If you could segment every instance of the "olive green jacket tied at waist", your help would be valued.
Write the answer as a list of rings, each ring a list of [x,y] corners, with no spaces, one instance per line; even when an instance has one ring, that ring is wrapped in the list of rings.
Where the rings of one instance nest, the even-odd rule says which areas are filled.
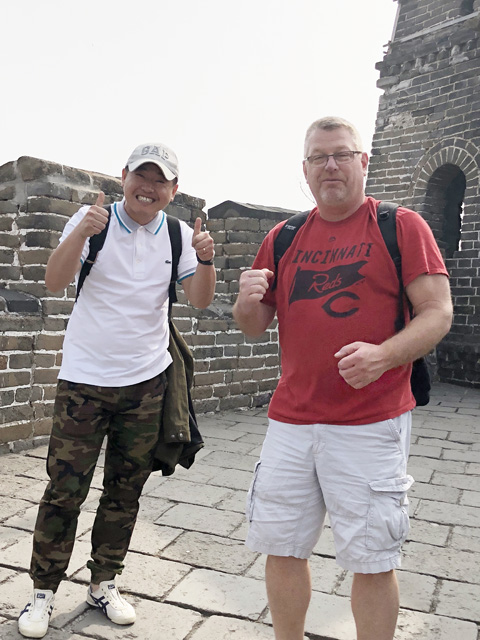
[[[166,370],[167,384],[160,423],[160,435],[154,455],[153,471],[161,470],[163,475],[172,475],[177,464],[189,469],[193,463],[196,453],[205,445],[198,428],[190,392],[193,383],[194,363],[190,349],[171,320],[169,324],[170,336],[168,349],[173,361]]]

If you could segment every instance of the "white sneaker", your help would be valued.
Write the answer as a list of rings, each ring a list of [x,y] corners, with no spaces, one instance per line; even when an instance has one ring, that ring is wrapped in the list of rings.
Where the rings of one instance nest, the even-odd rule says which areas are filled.
[[[122,625],[131,624],[136,620],[136,616],[134,608],[127,602],[123,599],[113,581],[104,581],[99,583],[99,588],[93,592],[90,584],[88,591],[86,600],[89,605],[95,607],[100,608],[109,619],[116,624]]]
[[[18,621],[18,628],[21,635],[28,638],[42,638],[47,632],[51,614],[52,614],[55,596],[52,590],[48,590],[34,589],[32,599],[27,604],[20,614]]]

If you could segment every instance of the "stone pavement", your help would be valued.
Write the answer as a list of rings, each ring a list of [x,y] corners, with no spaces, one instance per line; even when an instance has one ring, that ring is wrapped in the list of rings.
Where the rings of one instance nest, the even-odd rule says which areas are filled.
[[[98,610],[89,609],[85,603],[90,532],[101,487],[101,467],[97,471],[79,521],[77,541],[69,569],[69,580],[60,585],[48,640],[160,640],[232,640],[273,639],[263,580],[264,559],[242,546],[246,531],[243,513],[246,494],[266,428],[266,409],[256,409],[201,416],[198,421],[207,444],[190,470],[180,469],[168,479],[154,473],[145,489],[137,525],[123,575],[118,578],[119,585],[137,609],[137,623],[127,627],[116,627],[107,621]],[[403,568],[398,573],[401,590],[401,609],[396,640],[480,640],[480,390],[437,384],[430,406],[415,410],[409,471],[417,479],[410,493],[411,532],[404,548]],[[0,639],[20,640],[15,619],[29,596],[30,582],[27,573],[31,548],[31,536],[38,502],[44,490],[46,445],[31,450],[0,456]],[[314,639],[355,640],[355,633],[349,602],[351,575],[336,565],[331,533],[327,526],[311,560],[314,591],[306,625],[306,637]]]

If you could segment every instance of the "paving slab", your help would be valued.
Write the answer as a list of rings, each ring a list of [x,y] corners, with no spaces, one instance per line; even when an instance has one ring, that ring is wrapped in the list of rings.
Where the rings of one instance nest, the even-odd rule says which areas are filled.
[[[4,473],[0,473],[0,496],[12,498],[19,496],[33,503],[38,504],[43,495],[44,487],[43,483],[39,483],[36,479],[20,476],[12,476]]]
[[[216,616],[211,616],[196,630],[192,633],[191,640],[273,640],[273,632],[272,627],[265,624],[248,622],[237,618]]]
[[[467,475],[470,474],[479,476],[480,474],[480,464],[478,463],[468,463],[466,466],[465,472]]]
[[[18,498],[8,497],[3,497],[0,501],[0,523],[5,524],[9,520],[11,520],[17,516],[20,518],[29,510],[35,510],[35,506],[30,501]]]
[[[334,541],[333,534],[329,526],[325,526],[321,534],[321,536],[314,548],[313,553],[317,554],[322,556],[335,558],[335,546]]]
[[[214,451],[205,456],[205,462],[208,464],[217,466],[228,469],[237,469],[250,472],[254,467],[258,459],[257,457],[251,456],[246,454],[240,455],[231,452],[219,451]]]
[[[233,489],[248,490],[252,477],[253,469],[253,465],[250,471],[234,469],[222,469],[217,467],[217,473],[207,482],[210,484],[227,487]]]
[[[7,621],[5,625],[0,625],[0,640],[24,640],[24,638],[18,631],[16,621]],[[86,636],[81,636],[74,633],[67,629],[61,630],[57,630],[51,627],[45,637],[45,640],[85,640]]]
[[[193,531],[183,532],[183,533],[161,553],[163,558],[185,563],[199,568],[201,567],[239,575],[243,574],[251,567],[258,555],[248,550],[242,541]],[[250,575],[247,571],[246,575]]]
[[[416,480],[409,491],[409,498],[415,497],[420,499],[424,498],[430,500],[457,504],[462,496],[460,489],[439,485],[424,482],[420,482]]]
[[[12,569],[7,568],[3,567],[0,567],[0,583],[2,583],[12,578],[16,575],[16,572]]]
[[[218,613],[241,617],[253,620],[258,620],[267,607],[267,602],[264,584],[260,581],[242,576],[236,576],[208,570],[200,569],[191,572],[168,596],[168,601],[192,607],[198,610],[214,613]]]
[[[473,463],[480,463],[480,451],[471,450],[469,451],[461,451],[449,449],[443,449],[443,455],[445,460],[462,461]]]
[[[410,458],[411,462],[410,461],[408,470],[410,474],[415,478],[415,482],[423,482],[427,483],[431,482],[432,477],[434,473],[434,470],[423,465],[421,458]]]
[[[232,491],[228,488],[209,485],[200,485],[185,479],[178,479],[172,478],[167,485],[161,484],[156,488],[146,493],[146,496],[163,498],[168,497],[168,502],[176,502],[213,507],[231,495]]]
[[[41,460],[36,458],[28,457],[23,452],[18,454],[1,455],[1,473],[11,477],[22,475],[28,477],[35,477],[34,473],[39,470],[43,478],[47,479],[45,460]]]
[[[402,561],[402,565],[403,569],[416,573],[432,575],[443,578],[452,579],[462,582],[469,582],[475,585],[479,580],[479,567],[474,553],[467,551],[462,551],[448,547],[444,548],[436,546],[412,542],[408,542],[404,545]]]
[[[205,440],[205,447],[202,451],[208,456],[210,452],[217,451],[246,455],[250,455],[252,450],[256,448],[260,443],[256,442],[235,440],[221,439],[217,437],[207,437]],[[260,435],[261,441],[263,439]]]
[[[436,613],[443,615],[470,620],[480,624],[480,585],[476,584],[469,584],[444,580],[441,584],[437,597]]]
[[[136,622],[132,625],[119,626],[109,622],[100,611],[95,609],[89,609],[81,618],[71,625],[72,631],[79,634],[83,638],[87,637],[99,640],[130,640],[134,639],[145,640],[183,640],[188,636],[195,626],[201,622],[202,617],[199,613],[167,604],[145,600],[129,598],[136,610],[137,616]]]
[[[10,546],[15,544],[24,538],[31,539],[31,533],[27,531],[0,525],[0,550],[2,552]],[[3,559],[3,553],[0,554],[0,559]]]
[[[248,491],[236,490],[235,491],[231,491],[231,493],[217,505],[217,508],[223,510],[232,511],[244,514],[246,507],[246,502]]]
[[[427,500],[421,500],[419,505],[415,512],[415,517],[424,520],[441,524],[457,524],[475,527],[480,527],[480,508],[459,505],[440,502],[435,502]]]
[[[410,519],[410,529],[406,540],[411,541],[420,542],[437,546],[447,546],[453,527],[416,519]]]
[[[464,491],[461,496],[459,501],[461,505],[470,506],[480,507],[480,491]]]
[[[455,526],[450,540],[450,544],[453,548],[460,549],[476,553],[480,553],[480,530],[476,528],[468,527]]]
[[[443,449],[449,449],[464,450],[464,443],[463,443],[449,439],[447,439],[448,433],[444,432],[444,436],[441,440],[439,437],[438,431],[433,438],[428,436],[424,433],[418,438],[416,443],[417,445],[430,446],[430,447],[435,446],[441,451]]]
[[[253,434],[249,433],[242,436],[238,439],[238,442],[242,442],[255,443],[253,444],[259,445],[263,444],[265,434]]]
[[[157,521],[163,525],[214,534],[227,536],[231,533],[242,523],[244,518],[242,514],[207,508],[200,505],[178,503],[165,512]]]
[[[446,460],[438,458],[433,458],[422,456],[411,455],[409,461],[411,467],[423,467],[432,471],[441,471],[445,473],[458,473],[463,474],[467,466],[465,462],[461,461]]]
[[[130,546],[130,551],[156,556],[160,556],[163,550],[185,532],[181,529],[169,527],[138,519],[132,536]]]
[[[456,618],[450,618],[437,615],[425,614],[413,611],[400,610],[395,640],[477,640],[478,631],[475,623],[469,622]]]
[[[450,473],[444,473],[437,471],[435,471],[432,478],[432,484],[442,487],[453,487],[461,489],[476,491],[480,491],[480,475],[469,475]],[[480,464],[478,470],[480,473]]]

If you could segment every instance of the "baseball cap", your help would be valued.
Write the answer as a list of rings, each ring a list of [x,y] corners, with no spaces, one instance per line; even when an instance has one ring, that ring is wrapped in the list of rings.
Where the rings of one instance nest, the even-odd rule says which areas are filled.
[[[160,143],[148,143],[137,146],[131,154],[127,161],[126,165],[129,171],[133,171],[143,164],[148,163],[152,163],[158,166],[164,174],[167,180],[172,180],[179,177],[178,159],[176,155],[171,149]]]

